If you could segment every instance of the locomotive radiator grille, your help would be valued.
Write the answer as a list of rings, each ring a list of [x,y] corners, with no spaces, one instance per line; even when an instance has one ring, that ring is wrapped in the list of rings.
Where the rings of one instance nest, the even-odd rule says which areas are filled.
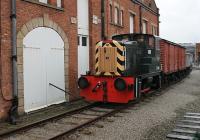
[[[112,41],[108,43],[104,43],[103,41],[99,42],[98,42],[96,46],[96,53],[95,58],[96,62],[95,66],[96,74],[97,75],[114,76],[112,75],[120,76],[121,74],[125,69],[125,56],[123,55],[124,49],[125,51],[124,46],[120,45],[117,41]]]

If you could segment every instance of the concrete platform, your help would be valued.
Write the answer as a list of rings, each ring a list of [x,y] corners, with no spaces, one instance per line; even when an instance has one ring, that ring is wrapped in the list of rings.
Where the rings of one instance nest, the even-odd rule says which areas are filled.
[[[24,116],[19,116],[18,120],[17,121],[17,125],[12,125],[7,122],[0,122],[0,135],[10,131],[12,131],[24,126],[38,122],[45,119],[50,118],[54,116],[75,110],[88,105],[90,104],[82,100],[81,100],[70,103],[65,103],[57,105],[55,105],[36,111],[32,112],[28,114],[22,115]]]

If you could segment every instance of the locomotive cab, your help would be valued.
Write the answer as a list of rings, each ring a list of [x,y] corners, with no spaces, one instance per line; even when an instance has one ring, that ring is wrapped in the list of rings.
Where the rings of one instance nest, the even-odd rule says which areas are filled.
[[[160,72],[160,51],[159,47],[156,42],[158,38],[154,37],[153,35],[141,34],[125,34],[123,35],[118,35],[113,37],[113,40],[116,40],[123,43],[125,45],[126,49],[126,75],[132,75],[137,76],[151,73],[155,73]]]
[[[124,43],[126,47],[126,66],[125,75],[130,76],[138,77],[138,78],[141,82],[141,91],[144,92],[148,91],[151,89],[159,88],[161,83],[160,82],[161,77],[159,76],[161,71],[160,60],[160,51],[159,40],[161,39],[152,35],[144,34],[124,34],[122,35],[113,36],[112,40],[113,39]],[[135,42],[134,44],[132,43]]]

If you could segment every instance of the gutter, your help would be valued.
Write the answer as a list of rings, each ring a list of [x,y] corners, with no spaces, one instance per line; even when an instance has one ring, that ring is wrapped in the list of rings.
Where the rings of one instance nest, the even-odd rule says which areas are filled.
[[[16,23],[16,0],[11,0],[11,17],[10,15],[11,21],[11,37],[12,53],[12,98],[13,96],[12,101],[12,105],[9,111],[9,120],[11,124],[16,124],[16,118],[18,114],[18,98],[17,83],[18,79],[17,81],[17,39],[16,34],[17,36]]]

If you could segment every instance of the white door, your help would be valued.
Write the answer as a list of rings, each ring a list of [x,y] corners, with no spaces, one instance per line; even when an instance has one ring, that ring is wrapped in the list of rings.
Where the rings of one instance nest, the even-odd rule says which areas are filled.
[[[77,0],[78,18],[78,51],[78,77],[80,77],[80,75],[83,75],[87,73],[85,72],[89,70],[89,7],[88,0]]]
[[[42,50],[43,51],[39,46],[35,46],[33,44],[31,48],[31,46],[24,46],[24,89],[24,104],[25,110],[26,112],[44,107],[46,106],[46,88],[45,81],[46,75],[43,74],[45,69],[43,64],[44,59],[42,55],[43,54]]]
[[[48,50],[49,51],[47,55],[48,60],[46,60],[47,68],[48,68],[47,73],[47,84],[51,83],[52,84],[64,90],[65,90],[64,67],[64,47],[59,48],[56,46]],[[49,105],[57,103],[60,103],[65,101],[65,93],[62,91],[52,86],[48,85],[47,86],[47,94],[48,92],[47,100],[47,104]]]
[[[64,43],[62,39],[57,32],[49,28],[39,27],[30,32],[23,40],[24,48],[23,56],[24,64],[24,104],[25,112],[29,112],[35,110],[45,107],[49,105],[60,103],[65,101],[65,93],[61,91],[50,85],[50,83],[60,88],[65,89],[64,70]]]
[[[134,15],[132,14],[130,14],[130,33],[134,33]]]
[[[89,4],[88,0],[77,0],[77,5],[78,15],[77,13],[78,21],[78,34],[87,35],[89,35],[89,6],[88,2]]]
[[[79,42],[78,40],[78,77],[82,76],[80,75],[85,75],[88,70],[89,72],[89,53],[88,36],[80,35],[78,37]]]

